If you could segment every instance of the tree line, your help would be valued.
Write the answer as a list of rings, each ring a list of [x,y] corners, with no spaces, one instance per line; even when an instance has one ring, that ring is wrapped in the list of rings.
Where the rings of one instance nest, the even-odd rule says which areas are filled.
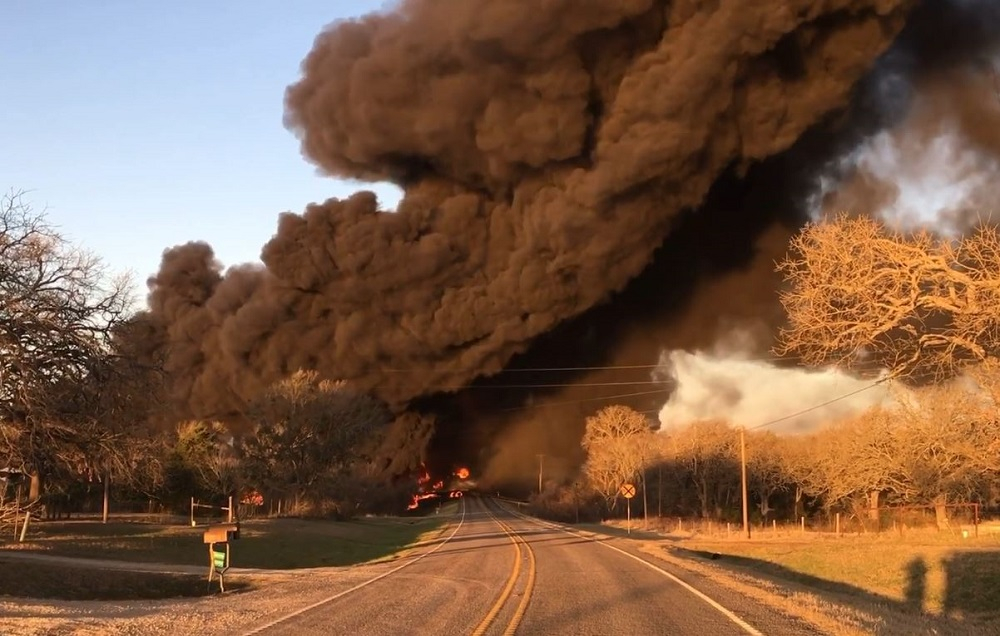
[[[992,397],[982,385],[950,384],[916,388],[897,388],[889,402],[806,434],[779,435],[767,430],[745,430],[747,484],[751,518],[756,523],[824,520],[840,512],[867,529],[882,529],[878,510],[888,507],[926,507],[938,525],[944,527],[955,513],[949,506],[976,502],[985,510],[1000,508],[1000,423]],[[592,518],[624,515],[620,486],[633,482],[650,497],[651,514],[726,522],[741,523],[741,443],[738,429],[723,420],[705,420],[654,430],[647,416],[619,404],[601,410],[588,419],[583,443],[587,456],[579,478],[571,484],[552,485],[535,500],[539,511],[568,520],[581,514]],[[978,369],[974,370],[995,379],[998,369]]]
[[[0,508],[9,504],[10,484],[22,473],[26,500],[71,508],[82,498],[113,483],[120,498],[150,499],[179,509],[191,497],[280,501],[284,507],[345,516],[374,509],[399,510],[406,504],[411,484],[388,487],[387,473],[403,474],[415,465],[397,449],[429,434],[426,423],[406,421],[395,427],[385,404],[346,385],[303,370],[272,386],[227,422],[185,420],[170,401],[156,328],[146,313],[136,310],[130,279],[112,276],[99,258],[71,244],[15,191],[0,197],[0,464]],[[995,410],[1000,389],[997,355],[1000,344],[1000,231],[985,226],[961,238],[895,232],[870,219],[842,217],[806,227],[791,243],[788,258],[778,266],[787,281],[780,298],[788,316],[775,353],[800,358],[808,367],[836,366],[895,383],[895,402],[807,435],[780,437],[764,429],[747,432],[748,472],[755,514],[762,520],[851,510],[861,515],[879,505],[922,504],[942,506],[957,500],[997,505],[1000,438]],[[657,507],[664,513],[718,519],[732,518],[740,508],[738,437],[728,421],[670,422],[654,434],[646,417],[620,405],[591,416],[582,442],[587,458],[578,478],[543,495],[554,510],[583,502],[604,514],[618,511],[620,483],[635,480],[648,493],[656,483]]]
[[[126,276],[112,276],[100,258],[73,245],[29,205],[22,192],[12,191],[0,197],[0,470],[0,520],[15,501],[14,491],[20,489],[22,502],[50,513],[76,509],[113,484],[117,500],[145,500],[180,511],[191,497],[219,502],[231,495],[252,503],[261,499],[282,502],[289,511],[309,511],[346,516],[371,509],[401,509],[410,488],[387,488],[383,473],[388,461],[382,444],[392,442],[391,415],[382,403],[339,382],[326,381],[310,371],[295,373],[246,405],[242,413],[226,422],[184,420],[166,394],[164,365],[156,330],[147,313],[136,310],[132,281]]]
[[[843,512],[863,523],[878,524],[879,506],[928,506],[940,526],[948,522],[949,504],[973,502],[995,510],[1000,504],[1000,361],[1000,231],[986,225],[961,238],[895,231],[870,218],[841,216],[808,226],[791,241],[788,257],[778,265],[786,284],[780,296],[788,318],[774,351],[780,356],[795,356],[807,367],[837,367],[893,385],[890,402],[806,435],[779,436],[765,429],[746,431],[749,498],[755,519],[765,522],[775,517],[791,520]],[[615,514],[620,484],[632,480],[656,491],[656,505],[663,514],[738,521],[742,506],[739,435],[729,421],[667,422],[663,431],[653,432],[646,417],[623,406],[612,406],[588,418],[583,445],[588,456],[579,480],[542,494],[539,508],[563,517],[579,513],[580,501],[586,501],[591,515]]]

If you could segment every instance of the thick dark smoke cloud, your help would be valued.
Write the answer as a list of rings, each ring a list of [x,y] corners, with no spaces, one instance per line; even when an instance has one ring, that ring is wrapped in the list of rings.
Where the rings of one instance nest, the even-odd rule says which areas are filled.
[[[610,297],[649,265],[654,252],[678,225],[678,214],[698,207],[723,172],[740,171],[789,148],[806,130],[846,103],[856,82],[896,36],[912,3],[901,0],[812,0],[759,2],[551,1],[532,5],[496,0],[468,0],[461,3],[411,0],[390,13],[337,24],[320,35],[303,66],[304,76],[287,94],[287,125],[302,138],[304,154],[330,175],[397,182],[406,194],[397,213],[382,213],[370,192],[311,206],[301,215],[286,214],[261,254],[266,269],[235,268],[223,275],[208,246],[194,243],[169,250],[151,283],[150,309],[166,328],[176,396],[195,416],[221,416],[235,412],[266,384],[302,366],[370,389],[397,407],[423,395],[498,371],[538,336]]]
[[[818,173],[834,184],[821,208],[863,211],[884,207],[900,196],[896,180],[858,160],[857,150],[884,137],[910,155],[946,134],[973,159],[953,164],[972,175],[999,174],[996,106],[989,98],[1000,86],[989,62],[1000,28],[1000,2],[981,0],[882,0],[666,2],[650,0],[513,2],[412,0],[385,14],[333,25],[319,36],[287,98],[287,126],[301,138],[304,155],[328,175],[399,183],[406,194],[397,212],[383,212],[370,192],[311,206],[302,215],[286,214],[261,253],[265,266],[223,269],[206,244],[192,243],[169,250],[149,287],[153,333],[159,333],[176,402],[185,416],[233,418],[264,386],[299,368],[311,368],[378,394],[402,413],[386,444],[407,450],[387,457],[389,472],[408,471],[427,446],[442,465],[464,454],[495,481],[533,474],[538,451],[555,474],[571,470],[584,417],[607,402],[621,401],[656,413],[666,393],[594,402],[593,397],[656,389],[652,386],[587,386],[649,377],[646,371],[608,370],[555,374],[518,372],[529,367],[656,363],[662,349],[707,347],[734,325],[759,324],[765,333],[781,319],[773,263],[783,255],[788,237],[807,219]],[[993,201],[997,179],[979,179],[974,201]],[[561,382],[571,387],[521,391],[500,386]]]

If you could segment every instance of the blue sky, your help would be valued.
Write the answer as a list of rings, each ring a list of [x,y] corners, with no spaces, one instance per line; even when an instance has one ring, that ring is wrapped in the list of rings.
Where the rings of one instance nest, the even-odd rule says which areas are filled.
[[[333,21],[384,8],[384,0],[338,1],[233,0],[154,2],[150,0],[103,0],[92,2],[25,0],[5,0],[0,11],[0,76],[6,89],[0,105],[0,190],[27,190],[26,199],[73,241],[97,253],[116,271],[132,270],[140,298],[146,297],[145,279],[157,270],[163,249],[190,240],[207,240],[225,265],[258,260],[260,248],[273,235],[280,211],[301,212],[309,202],[345,196],[361,188],[376,189],[386,206],[395,207],[399,192],[389,186],[352,183],[321,176],[300,154],[298,140],[282,126],[284,89],[299,77],[299,65],[323,27]]]

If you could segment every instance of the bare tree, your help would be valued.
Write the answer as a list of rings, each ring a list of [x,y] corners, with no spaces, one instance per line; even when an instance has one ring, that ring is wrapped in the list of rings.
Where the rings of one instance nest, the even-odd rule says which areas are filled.
[[[655,451],[655,438],[648,419],[636,411],[626,406],[614,405],[605,408],[587,419],[582,444],[587,454],[584,471],[588,482],[593,489],[604,497],[609,506],[613,507],[618,492],[623,483],[640,477],[644,469],[653,460]]]
[[[818,434],[818,443],[813,447],[816,454],[813,459],[817,470],[812,483],[815,488],[813,494],[822,497],[828,509],[843,507],[869,511],[868,515],[873,521],[877,519],[877,509],[884,497],[890,495],[905,499],[913,494],[905,481],[900,480],[897,466],[899,433],[892,411],[881,408],[874,408],[858,416],[834,425]]]
[[[733,492],[739,485],[739,466],[738,435],[729,425],[721,421],[714,420],[693,423],[670,433],[671,460],[685,473],[686,480],[692,484],[700,507],[700,515],[706,519],[719,515]]]
[[[789,257],[778,266],[788,285],[780,297],[788,315],[788,327],[782,331],[778,355],[796,354],[808,365],[834,364],[861,369],[887,368],[896,376],[916,375],[935,378],[949,377],[964,363],[981,360],[1000,351],[1000,236],[994,228],[984,227],[958,241],[942,238],[923,232],[908,236],[891,230],[871,218],[841,216],[827,222],[810,225],[791,241]]]
[[[766,522],[771,511],[772,497],[789,486],[791,480],[783,460],[784,448],[784,440],[770,431],[756,431],[747,438],[747,469],[750,489],[756,497],[761,516]]]
[[[92,390],[109,358],[111,330],[126,316],[131,300],[128,277],[110,278],[99,258],[72,246],[25,202],[21,193],[12,192],[0,198],[0,452],[14,466],[32,475],[31,497],[38,497],[41,477],[83,473],[89,470],[94,448],[110,443],[93,413],[97,400]]]
[[[922,388],[912,399],[902,400],[896,417],[898,442],[895,460],[899,480],[907,485],[913,502],[934,504],[939,527],[947,524],[946,504],[955,501],[968,501],[982,498],[996,480],[1000,467],[990,450],[999,435],[995,407],[986,396],[955,384]]]
[[[784,439],[779,459],[782,465],[782,470],[787,477],[793,489],[793,515],[795,519],[805,516],[805,502],[806,496],[816,496],[822,489],[817,463],[821,450],[817,447],[816,436],[799,436]]]
[[[877,523],[879,506],[887,504],[934,504],[937,510],[939,524],[945,521],[945,505],[952,501],[984,500],[996,485],[1000,468],[996,463],[996,441],[1000,435],[1000,428],[993,401],[987,393],[953,383],[897,393],[895,404],[870,410],[851,419],[837,423],[795,445],[800,456],[788,455],[796,481],[808,494],[822,499],[827,508],[849,508]]]

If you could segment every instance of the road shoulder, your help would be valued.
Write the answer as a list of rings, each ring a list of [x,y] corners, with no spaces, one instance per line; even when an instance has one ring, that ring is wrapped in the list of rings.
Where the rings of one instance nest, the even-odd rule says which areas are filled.
[[[943,633],[958,635],[983,633],[983,625],[973,621],[964,621],[956,618],[903,611],[876,598],[867,598],[820,589],[732,563],[723,558],[712,560],[677,545],[664,545],[660,542],[643,542],[637,549],[660,562],[669,564],[697,576],[708,586],[715,589],[727,589],[732,593],[749,598],[785,614],[795,616],[825,634],[849,636],[877,634],[900,634]]]

